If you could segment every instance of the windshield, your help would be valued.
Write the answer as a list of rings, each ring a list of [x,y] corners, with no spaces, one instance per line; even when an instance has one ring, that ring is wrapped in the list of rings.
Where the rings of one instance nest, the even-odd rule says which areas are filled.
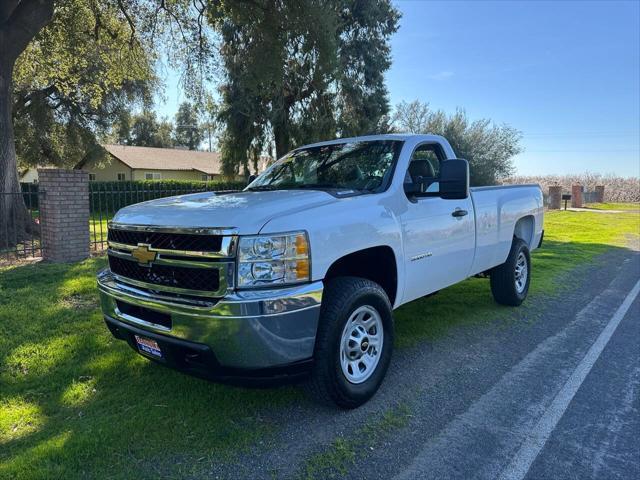
[[[394,165],[402,145],[402,141],[359,141],[304,148],[296,150],[284,156],[255,179],[245,190],[313,189],[328,190],[334,189],[376,193],[385,190],[388,186]]]

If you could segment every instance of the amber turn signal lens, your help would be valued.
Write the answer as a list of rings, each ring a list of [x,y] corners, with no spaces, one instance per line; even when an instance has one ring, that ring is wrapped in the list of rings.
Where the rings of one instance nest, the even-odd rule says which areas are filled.
[[[296,254],[299,256],[304,256],[308,255],[308,243],[305,235],[304,234],[300,234],[298,235],[297,235],[295,240],[296,250]],[[307,267],[308,269],[308,264]]]
[[[300,259],[302,260],[297,260],[296,265],[296,276],[298,280],[305,280],[309,279],[310,272],[309,265],[309,261],[305,259]]]

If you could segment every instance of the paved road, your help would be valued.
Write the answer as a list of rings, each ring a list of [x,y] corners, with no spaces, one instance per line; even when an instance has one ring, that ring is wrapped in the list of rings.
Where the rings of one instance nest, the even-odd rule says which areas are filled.
[[[358,440],[355,459],[338,478],[361,479],[583,479],[640,479],[640,296],[633,298],[634,285],[640,290],[640,254],[627,249],[607,253],[598,263],[578,268],[568,280],[585,279],[560,298],[534,300],[521,310],[519,321],[474,327],[462,326],[451,331],[447,338],[397,353],[379,395],[363,407],[349,413],[321,407],[305,401],[284,411],[274,411],[269,420],[279,433],[267,443],[256,446],[233,465],[213,464],[206,476],[223,478],[300,478],[310,458],[322,454],[337,437],[352,441],[386,412],[401,409],[409,413],[407,425],[390,430],[366,443]]]

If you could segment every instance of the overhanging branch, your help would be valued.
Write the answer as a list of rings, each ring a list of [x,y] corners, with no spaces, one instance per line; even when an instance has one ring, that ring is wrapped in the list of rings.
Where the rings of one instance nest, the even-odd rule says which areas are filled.
[[[17,58],[26,48],[29,43],[38,32],[52,20],[54,8],[54,0],[22,0],[13,10],[5,23],[0,27],[4,30],[6,42],[3,48],[9,60],[13,63]]]
[[[3,0],[0,3],[0,28],[3,28],[5,24],[20,2],[20,0]]]

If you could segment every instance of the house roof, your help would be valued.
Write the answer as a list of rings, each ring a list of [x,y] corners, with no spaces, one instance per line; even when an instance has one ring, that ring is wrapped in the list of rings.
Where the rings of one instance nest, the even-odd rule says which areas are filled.
[[[223,173],[219,153],[213,152],[192,151],[179,149],[113,145],[102,145],[109,153],[132,169],[163,170],[183,170],[187,171],[194,170],[210,175]]]

